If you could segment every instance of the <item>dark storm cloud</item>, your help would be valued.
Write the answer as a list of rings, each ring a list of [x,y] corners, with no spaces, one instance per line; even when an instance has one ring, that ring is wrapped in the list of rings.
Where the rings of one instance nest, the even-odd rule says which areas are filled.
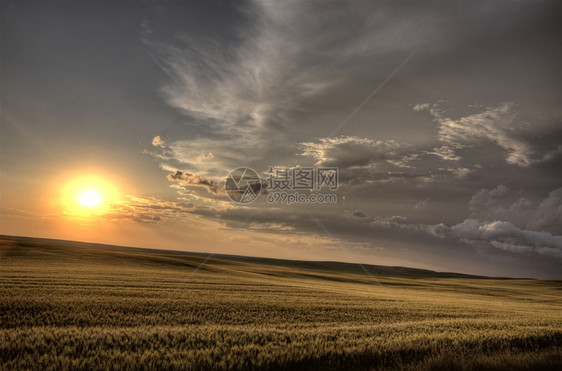
[[[161,55],[179,80],[197,96],[197,102],[172,83],[163,86],[164,99],[193,122],[203,123],[204,129],[162,138],[170,146],[173,160],[192,166],[188,170],[216,180],[235,166],[249,166],[263,173],[270,166],[337,166],[340,171],[340,205],[320,211],[334,233],[345,240],[374,242],[382,238],[398,245],[417,243],[419,249],[449,256],[449,262],[476,247],[507,254],[531,271],[533,255],[544,265],[543,255],[559,258],[557,189],[562,185],[560,175],[553,169],[561,159],[560,115],[552,93],[556,93],[557,63],[560,59],[555,11],[560,6],[553,2],[525,3],[431,3],[339,2],[326,4],[317,2],[279,3],[256,1],[240,8],[246,22],[234,26],[233,37],[181,37],[173,44],[152,33],[146,43]],[[256,223],[284,226],[295,233],[315,232],[304,205],[295,205],[289,210],[277,207],[273,212],[262,203],[251,205],[260,210]],[[328,134],[413,50],[416,55],[342,129],[341,135],[329,138]],[[484,198],[500,184],[525,193],[527,198],[514,199],[511,205],[493,205]],[[229,209],[219,218],[228,224],[239,217],[237,209]],[[247,148],[241,148],[220,129],[225,126],[245,143]],[[207,150],[215,156],[207,161],[195,161]],[[462,246],[461,250],[450,249],[450,245]]]
[[[168,175],[167,179],[173,182],[175,181],[179,182],[183,185],[188,186],[198,186],[205,187],[210,193],[217,194],[219,190],[220,184],[213,180],[206,179],[200,175],[187,173],[178,170],[173,173]]]
[[[366,217],[366,215],[360,210],[357,210],[353,211],[352,215],[355,217],[362,218]]]
[[[476,217],[481,220],[501,220],[510,222],[519,227],[533,230],[550,232],[555,234],[562,235],[562,187],[552,191],[543,199],[536,199],[535,195],[523,191],[515,192],[503,185],[500,185],[493,190],[483,189],[477,192],[471,199],[469,203],[469,210],[472,217]]]

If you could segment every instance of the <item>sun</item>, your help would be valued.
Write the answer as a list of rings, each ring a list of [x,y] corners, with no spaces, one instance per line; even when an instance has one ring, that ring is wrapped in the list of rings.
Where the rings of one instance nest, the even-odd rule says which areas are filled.
[[[60,198],[59,198],[63,213],[71,219],[92,220],[102,216],[113,211],[116,204],[120,202],[122,193],[120,183],[106,175],[88,174],[89,175],[71,176],[63,181],[63,185],[59,190]]]
[[[97,192],[93,190],[87,190],[80,194],[80,195],[78,199],[79,203],[89,208],[91,208],[97,206],[101,204],[102,200],[98,192]]]

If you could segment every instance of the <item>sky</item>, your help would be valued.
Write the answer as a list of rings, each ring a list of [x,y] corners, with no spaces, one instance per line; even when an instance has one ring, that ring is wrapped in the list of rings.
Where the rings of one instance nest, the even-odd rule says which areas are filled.
[[[371,264],[394,265],[495,276],[562,278],[562,197],[561,46],[560,3],[556,1],[253,1],[168,1],[2,1],[1,6],[0,55],[0,233],[156,248],[307,260],[358,261]],[[338,168],[337,203],[269,203],[268,170],[306,168]],[[225,181],[232,169],[250,167],[264,180],[261,194],[253,203],[234,203],[225,191]],[[96,195],[90,204],[83,199],[92,193]]]

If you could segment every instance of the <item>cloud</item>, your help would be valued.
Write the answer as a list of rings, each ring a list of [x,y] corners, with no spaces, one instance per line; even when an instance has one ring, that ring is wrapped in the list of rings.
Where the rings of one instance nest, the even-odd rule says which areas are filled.
[[[370,224],[372,226],[381,227],[383,228],[398,227],[406,229],[410,229],[414,230],[418,228],[414,225],[410,224],[409,225],[407,217],[401,216],[394,216],[390,217],[377,217],[372,220]]]
[[[536,209],[534,214],[527,225],[530,228],[538,230],[546,230],[557,231],[558,233],[562,233],[562,187],[549,193],[548,197],[543,200]]]
[[[470,243],[479,242],[485,242],[497,248],[514,252],[535,252],[540,254],[554,256],[562,259],[562,236],[555,236],[550,233],[525,230],[520,229],[508,222],[502,221],[482,222],[472,219],[468,219],[461,223],[453,226],[444,232],[450,235]]]
[[[494,219],[498,217],[498,212],[505,197],[505,196],[509,194],[509,188],[501,184],[491,190],[483,188],[472,196],[469,202],[469,211],[471,215],[486,219]]]
[[[546,160],[558,155],[558,149],[552,150],[542,154],[535,150],[529,139],[537,124],[532,125],[522,119],[516,110],[516,105],[512,102],[504,102],[499,105],[484,107],[484,111],[455,119],[446,116],[446,111],[438,104],[419,104],[414,107],[414,111],[429,111],[438,125],[438,139],[444,145],[426,153],[434,154],[448,160],[460,160],[459,150],[484,145],[485,141],[493,142],[505,152],[504,156],[506,163],[526,167],[534,163]]]
[[[401,146],[394,140],[384,141],[352,136],[341,136],[333,138],[321,138],[315,142],[304,142],[297,145],[300,151],[299,155],[314,158],[316,161],[315,166],[332,166],[345,168],[366,166],[376,161],[385,161],[397,157],[394,151]]]
[[[365,218],[366,216],[364,212],[360,210],[354,210],[352,214],[354,217],[361,218]]]
[[[491,206],[496,206],[498,201],[497,200],[502,198],[506,194],[509,192],[509,188],[505,186],[500,184],[495,189],[491,190],[486,189],[482,189],[475,194],[471,199],[469,203],[470,210],[474,210],[482,207],[487,208]]]
[[[201,162],[205,160],[212,159],[214,158],[214,156],[212,152],[209,152],[207,155],[203,154],[199,155],[196,159],[196,162],[200,163]]]
[[[340,168],[341,178],[343,183],[355,184],[363,182],[391,182],[411,180],[417,179],[421,182],[428,182],[440,179],[455,178],[464,178],[475,170],[467,167],[440,167],[442,161],[433,160],[435,154],[442,160],[456,160],[451,150],[445,146],[433,150],[438,152],[419,151],[412,147],[404,148],[395,140],[375,140],[353,136],[341,136],[333,138],[321,138],[314,142],[304,142],[297,145],[300,151],[298,155],[314,158],[316,166],[331,166]]]
[[[161,223],[173,219],[183,219],[195,212],[196,206],[189,202],[181,201],[169,201],[160,199],[153,197],[145,197],[126,195],[123,200],[112,202],[107,208],[105,213],[96,217],[111,221],[122,220],[127,220],[139,223],[145,223],[150,224]]]
[[[447,171],[453,174],[457,178],[463,178],[470,174],[475,170],[467,168],[462,168],[458,167],[460,168],[439,168],[439,170],[442,170]]]
[[[162,140],[160,136],[155,136],[152,141],[152,145],[156,147],[165,148],[165,144],[163,140]]]
[[[303,142],[298,144],[298,155],[315,159],[314,165],[320,167],[338,167],[340,174],[340,184],[344,186],[370,183],[397,182],[412,182],[412,180],[429,181],[454,174],[460,175],[461,169],[435,168],[435,164],[429,164],[427,168],[410,166],[409,162],[419,160],[421,154],[411,148],[402,150],[400,144],[394,140],[376,140],[354,136],[341,136],[332,138],[320,138],[312,142]]]
[[[519,197],[520,192],[513,192],[505,186],[501,184],[492,190],[482,189],[473,195],[469,203],[469,211],[471,216],[479,218],[483,220],[503,220],[508,221],[519,227],[531,230],[541,231],[545,231],[558,234],[562,233],[562,187],[552,191],[542,200],[533,200],[531,196]]]
[[[415,204],[414,207],[416,210],[420,210],[425,208],[426,207],[428,202],[429,202],[429,198],[427,198],[425,199],[420,201]]]
[[[439,157],[444,160],[453,161],[457,161],[461,159],[461,157],[456,154],[454,150],[454,149],[449,146],[445,145],[442,146],[433,148],[433,150],[431,151],[425,151],[424,154],[434,155]]]
[[[409,223],[407,218],[402,216],[377,217],[370,223],[371,227],[390,229],[399,229],[415,233],[422,232],[442,239],[444,238],[468,244],[480,244],[518,253],[529,252],[562,258],[562,236],[557,236],[547,232],[540,232],[521,229],[508,222],[502,221],[495,221],[491,222],[468,219],[456,225],[448,226],[442,223],[430,225],[413,223]]]
[[[206,179],[200,175],[188,173],[178,170],[173,173],[168,175],[168,180],[175,182],[179,182],[185,186],[198,186],[205,187],[208,191],[208,192],[216,195],[219,191],[220,185],[219,183],[213,180]]]
[[[429,110],[431,106],[429,103],[425,103],[423,104],[416,104],[413,108],[414,111],[417,112],[427,110]]]
[[[280,5],[274,2],[252,1],[242,6],[238,14],[244,14],[243,25],[249,29],[232,29],[227,40],[211,36],[204,37],[183,33],[179,37],[163,38],[156,31],[145,35],[144,41],[160,59],[164,67],[174,75],[182,87],[171,80],[162,87],[162,93],[167,103],[184,114],[186,123],[185,136],[162,137],[168,147],[182,141],[184,148],[200,147],[200,142],[232,141],[231,135],[242,142],[248,150],[232,151],[232,143],[224,145],[211,145],[215,160],[212,166],[223,165],[223,160],[253,167],[255,163],[267,158],[274,158],[283,163],[293,162],[295,142],[314,137],[320,132],[328,132],[326,127],[338,114],[342,118],[365,97],[364,90],[370,90],[377,85],[413,50],[414,39],[420,36],[420,29],[413,38],[411,30],[416,29],[410,17],[403,15],[391,22],[384,16],[395,11],[391,8],[359,3],[353,4],[337,3],[328,8],[312,3],[286,2]],[[414,24],[427,25],[422,19],[432,16],[421,6]],[[206,163],[183,169],[208,176]],[[201,153],[190,153],[188,157],[176,152],[181,161],[189,161],[192,166]],[[373,69],[371,61],[375,57],[385,68]],[[350,24],[342,28],[339,19],[344,13]],[[340,63],[354,63],[354,69],[341,68]],[[318,110],[318,102],[322,102],[323,109]],[[364,89],[357,89],[357,84],[361,84]]]

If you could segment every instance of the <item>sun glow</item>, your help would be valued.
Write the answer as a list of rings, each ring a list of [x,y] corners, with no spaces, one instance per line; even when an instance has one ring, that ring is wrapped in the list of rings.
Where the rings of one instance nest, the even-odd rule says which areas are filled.
[[[105,177],[94,175],[89,175],[81,177],[67,180],[61,190],[61,203],[63,207],[63,212],[68,216],[72,218],[85,219],[91,219],[111,211],[114,204],[120,199],[120,195],[114,182]]]

